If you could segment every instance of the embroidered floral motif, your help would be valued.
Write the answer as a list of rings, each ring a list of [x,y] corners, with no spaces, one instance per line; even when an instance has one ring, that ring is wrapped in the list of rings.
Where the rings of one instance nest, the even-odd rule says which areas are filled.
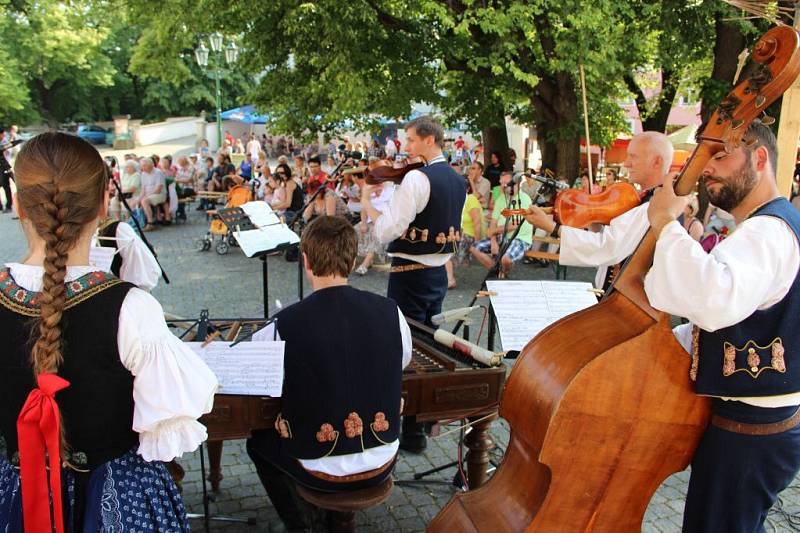
[[[699,360],[699,334],[700,332],[699,327],[695,326],[694,325],[692,333],[692,361],[690,371],[690,378],[692,381],[696,381],[698,372]]]
[[[357,413],[351,412],[346,420],[344,421],[345,433],[348,438],[353,438],[359,436],[363,434],[363,423],[361,419]]]
[[[372,424],[372,427],[375,432],[379,432],[388,431],[389,427],[389,424],[383,412],[377,412],[375,416],[374,420]]]
[[[39,292],[29,291],[17,285],[7,268],[0,270],[0,304],[27,315],[34,316],[38,315]],[[66,284],[67,308],[79,303],[96,292],[122,282],[111,273],[96,271],[87,274]]]
[[[404,398],[401,397],[400,402],[400,406],[399,413],[402,414],[404,409]]]
[[[778,340],[772,345],[772,349],[771,366],[777,371],[781,373],[786,373],[786,368],[784,356],[784,349],[780,340]]]
[[[281,438],[291,438],[291,430],[287,420],[284,419],[279,413],[275,423],[275,428]]]
[[[750,368],[751,372],[757,372],[760,362],[760,358],[758,354],[754,348],[750,348],[748,352],[747,363]]]
[[[331,424],[326,423],[321,425],[320,431],[316,433],[316,437],[318,442],[322,443],[327,442],[332,442],[336,440],[337,432],[333,428]]]
[[[443,232],[440,232],[436,237],[435,242],[438,244],[444,244],[447,242],[447,238]]]
[[[733,374],[736,369],[735,357],[736,353],[735,347],[729,344],[726,344],[724,352],[723,372],[723,376],[729,376]]]

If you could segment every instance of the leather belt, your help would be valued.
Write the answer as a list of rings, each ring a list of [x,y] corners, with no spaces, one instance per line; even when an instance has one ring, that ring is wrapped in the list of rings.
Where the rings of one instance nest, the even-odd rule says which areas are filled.
[[[739,422],[725,418],[716,414],[712,416],[711,424],[721,429],[735,433],[750,435],[759,435],[761,436],[781,433],[789,430],[800,424],[800,407],[792,416],[782,421],[764,424],[752,424]]]
[[[390,270],[391,273],[398,273],[419,270],[433,268],[437,268],[432,266],[419,263],[413,263],[409,264],[392,266]]]

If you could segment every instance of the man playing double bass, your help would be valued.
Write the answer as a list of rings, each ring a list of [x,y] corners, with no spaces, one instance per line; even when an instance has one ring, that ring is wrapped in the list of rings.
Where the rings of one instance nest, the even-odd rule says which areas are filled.
[[[649,202],[648,217],[657,241],[653,265],[645,280],[645,290],[652,306],[664,312],[688,318],[692,323],[676,329],[676,335],[692,357],[691,376],[698,394],[712,397],[712,417],[693,458],[683,526],[684,532],[764,532],[764,521],[779,492],[790,484],[800,468],[800,336],[795,322],[800,313],[800,214],[779,192],[775,181],[776,139],[767,126],[753,121],[744,136],[742,146],[727,154],[722,150],[708,161],[701,176],[712,204],[735,215],[738,229],[707,254],[676,220],[686,204],[686,197],[676,197],[670,178]]]
[[[649,227],[646,205],[641,205],[613,219],[609,226],[604,226],[602,232],[594,232],[560,225],[538,207],[532,205],[525,219],[534,226],[543,229],[555,237],[560,236],[559,262],[564,265],[575,266],[593,266],[598,267],[595,284],[598,289],[606,290],[613,280],[613,266],[623,261],[633,253]],[[669,171],[673,154],[673,146],[665,134],[653,131],[648,131],[635,135],[629,144],[624,165],[628,170],[630,181],[640,186],[643,191],[647,191],[645,198],[649,198],[650,191],[661,184]]]

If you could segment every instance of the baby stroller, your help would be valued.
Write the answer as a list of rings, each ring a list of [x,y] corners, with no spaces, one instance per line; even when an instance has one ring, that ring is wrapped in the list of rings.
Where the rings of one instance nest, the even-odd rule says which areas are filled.
[[[227,254],[231,246],[238,246],[233,235],[234,228],[230,228],[222,219],[216,210],[206,211],[212,218],[209,229],[205,237],[197,240],[198,248],[202,251],[208,251],[214,243],[215,236],[219,236],[215,246],[216,254],[223,255]],[[229,190],[225,207],[228,208],[239,207],[244,204],[253,200],[254,195],[250,185],[245,184],[234,186]]]

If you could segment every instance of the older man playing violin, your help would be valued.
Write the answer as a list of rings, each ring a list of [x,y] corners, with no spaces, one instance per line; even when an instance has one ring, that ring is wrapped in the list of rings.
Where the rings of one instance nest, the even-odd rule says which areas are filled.
[[[596,288],[606,290],[613,280],[614,266],[622,262],[633,253],[649,227],[647,212],[647,204],[653,189],[661,184],[668,173],[672,161],[673,147],[667,136],[660,132],[648,131],[635,135],[629,144],[624,165],[628,171],[630,181],[646,192],[643,204],[622,214],[615,218],[599,232],[594,232],[560,225],[541,209],[531,205],[525,218],[533,226],[543,229],[553,236],[561,238],[560,255],[559,260],[561,264],[571,266],[598,267],[595,283]]]

